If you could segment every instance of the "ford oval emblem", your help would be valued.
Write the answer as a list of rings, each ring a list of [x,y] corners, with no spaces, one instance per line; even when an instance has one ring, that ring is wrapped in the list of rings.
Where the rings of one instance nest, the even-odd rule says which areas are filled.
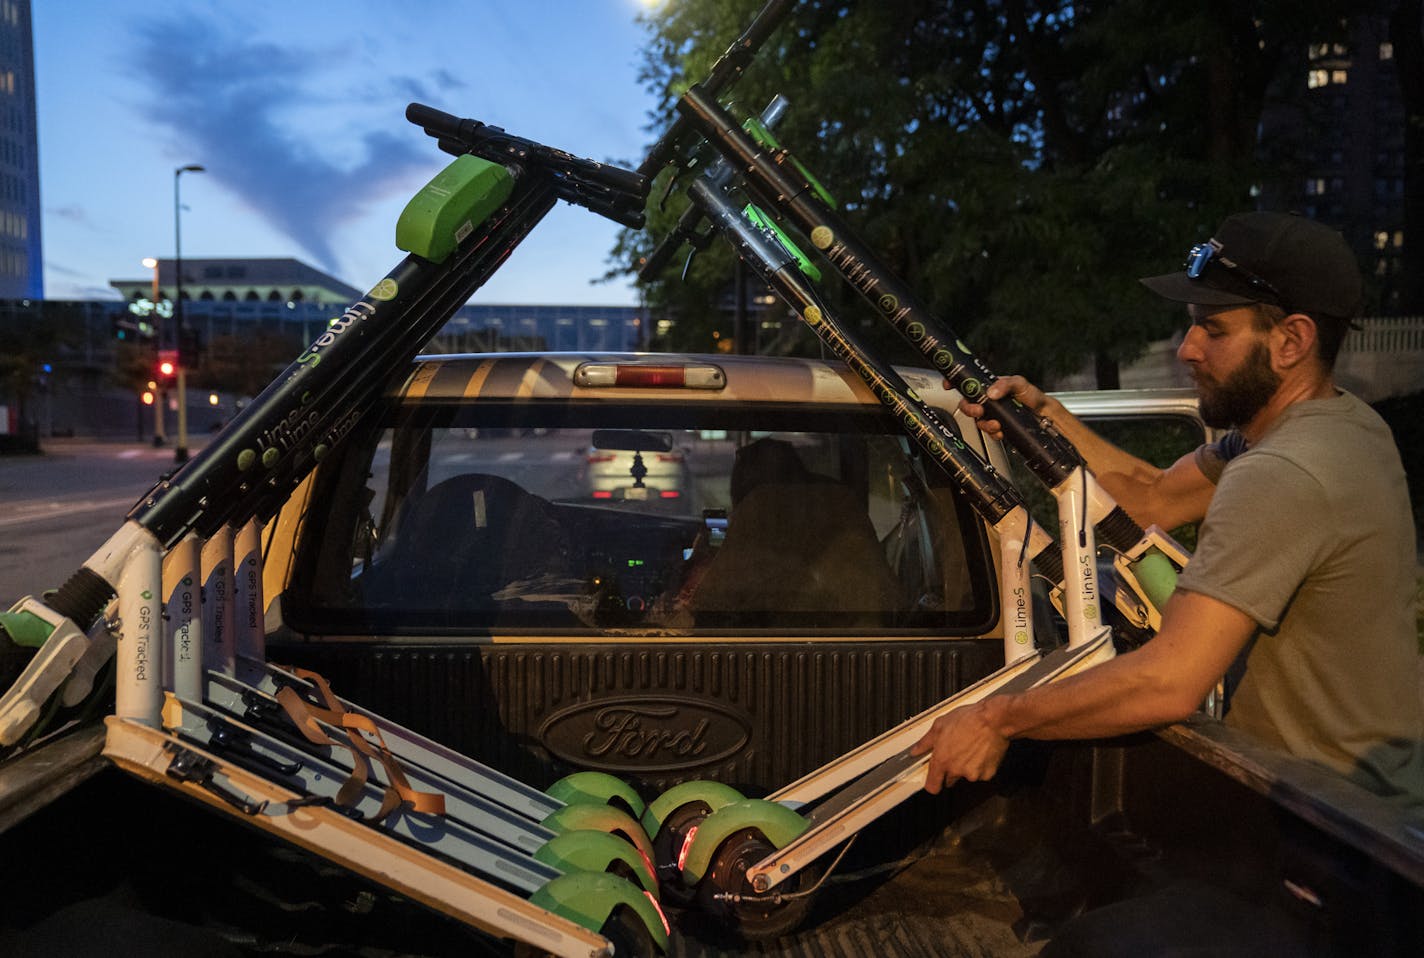
[[[553,754],[580,767],[605,771],[669,771],[717,763],[738,753],[750,739],[750,724],[743,715],[713,701],[667,697],[605,698],[565,708],[550,716],[539,729],[539,739]]]

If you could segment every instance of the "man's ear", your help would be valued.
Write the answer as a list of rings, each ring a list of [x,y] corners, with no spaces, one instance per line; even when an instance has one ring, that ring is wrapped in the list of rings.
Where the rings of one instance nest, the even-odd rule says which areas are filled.
[[[1301,313],[1291,313],[1276,323],[1272,329],[1273,355],[1278,364],[1283,368],[1292,368],[1310,356],[1318,354],[1318,332],[1315,321],[1308,315]]]

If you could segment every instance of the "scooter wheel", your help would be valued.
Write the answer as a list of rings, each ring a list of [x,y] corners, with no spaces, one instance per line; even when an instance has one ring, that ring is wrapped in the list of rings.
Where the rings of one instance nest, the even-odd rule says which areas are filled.
[[[787,934],[799,925],[810,908],[812,896],[798,894],[800,890],[813,886],[822,866],[813,864],[784,881],[766,894],[756,894],[746,876],[747,870],[776,849],[757,829],[745,829],[731,835],[718,847],[702,880],[697,887],[697,903],[708,914],[725,923],[729,931],[738,937],[749,941],[775,938]]]
[[[696,899],[696,889],[683,883],[679,859],[688,836],[712,811],[704,801],[694,800],[678,807],[666,816],[653,842],[661,900],[666,905],[682,908],[690,907]]]
[[[614,909],[600,929],[600,933],[614,946],[614,958],[658,958],[662,951],[641,918],[631,907],[622,906]]]

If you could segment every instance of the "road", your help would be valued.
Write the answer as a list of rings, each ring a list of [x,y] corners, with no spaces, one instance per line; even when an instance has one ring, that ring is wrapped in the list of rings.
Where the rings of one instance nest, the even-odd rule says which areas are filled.
[[[46,440],[41,456],[0,456],[0,606],[8,608],[18,597],[58,587],[120,526],[130,507],[165,473],[175,468],[172,446],[160,448],[134,442],[105,442],[78,440]]]

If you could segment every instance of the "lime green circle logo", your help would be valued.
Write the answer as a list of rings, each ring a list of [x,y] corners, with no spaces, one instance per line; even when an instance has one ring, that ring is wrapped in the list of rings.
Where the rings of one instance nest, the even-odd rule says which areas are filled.
[[[924,338],[926,331],[925,326],[919,322],[912,322],[906,328],[906,334],[911,341],[918,342]]]
[[[1096,620],[1098,616],[1098,609],[1093,605],[1087,605],[1084,609],[1083,614],[1084,618],[1090,620]]]
[[[369,294],[370,298],[380,301],[389,301],[395,298],[398,292],[398,285],[394,279],[388,278],[383,279],[372,288]]]
[[[881,311],[888,314],[893,313],[898,307],[898,300],[894,295],[888,294],[882,294],[876,302]]]
[[[943,370],[949,368],[953,361],[953,355],[947,350],[939,350],[932,356],[932,361],[936,368]]]
[[[818,325],[822,320],[822,314],[819,308],[815,306],[810,306],[803,312],[804,319],[809,325],[814,326]]]
[[[266,450],[262,456],[262,462],[263,466],[270,469],[276,464],[280,457],[280,453],[274,446]]]
[[[830,228],[823,225],[815,227],[810,234],[811,243],[817,248],[823,250],[828,248],[832,244],[834,235]]]
[[[257,460],[257,453],[251,449],[244,449],[238,454],[236,463],[239,471],[247,471],[254,465]]]
[[[960,393],[967,398],[971,398],[980,395],[983,391],[982,383],[975,379],[971,378],[966,378],[960,385]]]
[[[1015,633],[1014,638],[1014,642],[1018,645],[1026,645],[1030,639],[1025,631],[1020,630]]]

